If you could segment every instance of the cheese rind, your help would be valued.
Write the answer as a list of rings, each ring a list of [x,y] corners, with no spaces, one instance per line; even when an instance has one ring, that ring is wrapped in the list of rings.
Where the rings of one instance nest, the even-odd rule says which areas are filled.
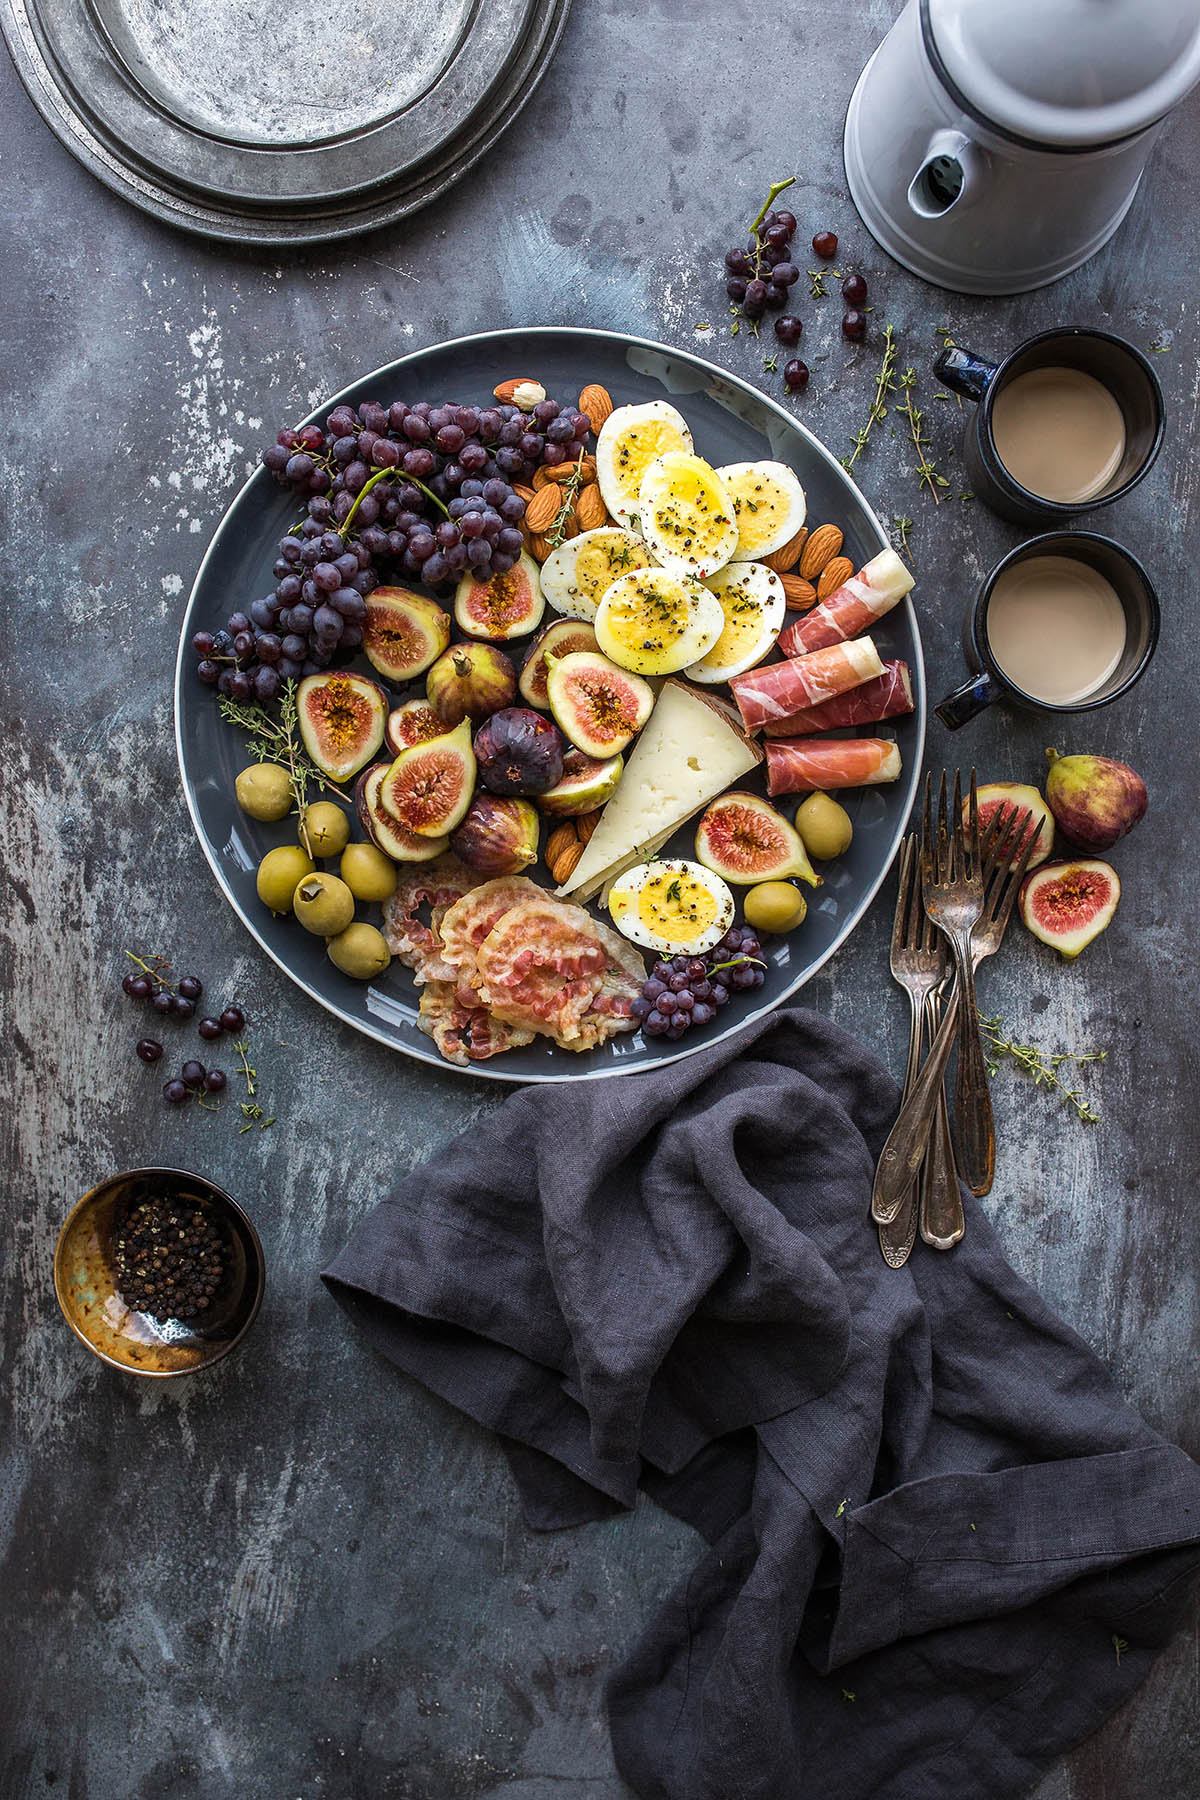
[[[679,680],[665,683],[649,720],[628,757],[623,777],[572,874],[556,892],[586,900],[634,863],[662,845],[675,830],[762,760],[762,752],[731,719],[726,707]]]

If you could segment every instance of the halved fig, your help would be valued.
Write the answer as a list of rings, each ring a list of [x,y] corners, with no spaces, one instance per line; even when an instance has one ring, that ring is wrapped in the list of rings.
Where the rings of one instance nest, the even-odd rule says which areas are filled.
[[[576,817],[605,805],[617,787],[624,769],[624,758],[621,754],[602,760],[593,759],[576,749],[569,749],[563,759],[563,774],[553,787],[537,795],[537,803],[542,811],[554,817]]]
[[[530,646],[520,673],[519,691],[529,705],[545,710],[549,705],[547,678],[551,660],[568,654],[599,649],[596,634],[591,624],[583,620],[557,619],[544,629]]]
[[[430,741],[411,746],[397,756],[380,787],[379,798],[384,812],[407,830],[425,838],[441,837],[453,831],[461,822],[469,807],[476,782],[476,760],[472,749],[470,726],[465,719],[452,731]]]
[[[1045,863],[1052,851],[1055,826],[1054,816],[1038,789],[1030,785],[1008,782],[995,782],[979,787],[977,792],[978,812],[981,837],[986,826],[1001,807],[1031,812],[1037,824],[1038,835],[1027,866],[1031,871]],[[1010,862],[1023,846],[1025,838],[1013,831],[1007,845]],[[964,801],[964,819],[970,803]],[[998,854],[1006,848],[1002,845],[996,845]]]
[[[383,808],[379,798],[382,786],[392,767],[391,762],[379,762],[363,771],[356,781],[354,792],[355,812],[366,835],[384,855],[399,863],[424,862],[432,859],[448,849],[449,838],[421,836],[400,825]]]
[[[379,586],[367,596],[363,627],[363,650],[375,669],[386,678],[396,682],[409,681],[427,670],[446,648],[451,634],[451,617],[435,600],[399,587]]]
[[[516,694],[516,672],[511,658],[495,645],[480,642],[451,645],[432,665],[426,678],[426,692],[433,709],[443,722],[441,729],[457,725],[464,717],[480,721],[512,703]]]
[[[824,880],[814,869],[798,832],[768,801],[750,793],[737,791],[725,794],[710,804],[699,821],[695,842],[696,859],[732,883],[744,886],[796,877],[815,887]]]
[[[303,746],[314,765],[332,781],[345,782],[354,776],[377,753],[383,741],[388,712],[388,699],[379,684],[369,677],[347,671],[312,674],[301,681],[297,693],[298,725]]]
[[[413,697],[389,712],[385,734],[386,745],[395,755],[414,744],[428,741],[445,733],[447,725],[424,697]]]
[[[1059,951],[1065,957],[1072,959],[1107,928],[1118,906],[1121,890],[1116,870],[1100,859],[1049,862],[1024,878],[1019,899],[1022,921],[1035,937]]]
[[[572,744],[592,758],[606,759],[623,751],[648,720],[654,705],[654,691],[644,679],[614,664],[600,652],[579,651],[554,659],[547,674],[548,699],[553,717]]]
[[[457,587],[454,606],[455,620],[464,634],[477,639],[503,640],[528,635],[540,624],[545,604],[541,590],[538,564],[523,550],[518,560],[511,569],[479,581],[470,573],[464,574]]]
[[[481,873],[493,876],[516,874],[537,860],[540,824],[536,808],[527,800],[513,796],[479,792],[473,799],[465,817],[451,837],[450,847],[460,860]]]

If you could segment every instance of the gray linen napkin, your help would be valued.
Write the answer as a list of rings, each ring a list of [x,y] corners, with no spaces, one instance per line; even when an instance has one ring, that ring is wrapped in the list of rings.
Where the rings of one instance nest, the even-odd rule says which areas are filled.
[[[1010,1269],[979,1210],[953,1255],[917,1254],[901,1273],[885,1267],[867,1218],[873,1164],[898,1099],[891,1078],[860,1045],[813,1012],[793,1007],[677,1065],[620,1079],[525,1089],[418,1171],[368,1217],[323,1279],[387,1358],[502,1437],[531,1525],[569,1526],[633,1504],[639,1485],[701,1532],[710,1547],[609,1685],[610,1719],[618,1767],[646,1800],[979,1800],[1018,1794],[1128,1696],[1178,1622],[1200,1554],[1200,1469],[1129,1410],[1099,1360]]]

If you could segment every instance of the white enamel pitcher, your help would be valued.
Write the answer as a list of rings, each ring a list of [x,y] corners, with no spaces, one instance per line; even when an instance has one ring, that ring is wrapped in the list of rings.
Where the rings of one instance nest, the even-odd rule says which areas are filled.
[[[843,143],[851,196],[873,237],[900,263],[935,285],[967,293],[1008,294],[1046,285],[1085,262],[1113,235],[1131,204],[1146,163],[1169,115],[1200,78],[1200,0],[910,0],[863,71],[850,102]]]

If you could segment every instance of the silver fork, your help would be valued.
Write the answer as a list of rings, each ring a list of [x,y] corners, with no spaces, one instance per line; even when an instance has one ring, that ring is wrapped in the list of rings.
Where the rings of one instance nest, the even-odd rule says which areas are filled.
[[[943,944],[926,916],[920,891],[916,834],[909,834],[903,843],[899,865],[899,879],[890,950],[891,974],[910,996],[910,1032],[902,1102],[910,1092],[920,1067],[923,1023],[928,999],[947,971]],[[892,1268],[905,1264],[917,1236],[918,1194],[916,1181],[911,1179],[896,1206],[884,1219],[876,1209],[876,1196],[873,1192],[872,1213],[879,1223],[879,1238],[882,1255]]]
[[[993,814],[981,836],[980,854],[985,886],[984,910],[972,935],[972,967],[999,950],[1037,835],[1031,812],[1004,804]],[[920,1233],[925,1242],[938,1249],[951,1249],[964,1235],[965,1223],[944,1086],[939,1089],[932,1133],[920,1176]],[[927,1028],[932,1039],[939,1021],[944,982],[927,997]]]
[[[936,829],[933,821],[933,775],[927,776],[921,850],[922,889],[926,910],[949,940],[955,967],[955,990],[958,996],[958,1051],[954,1095],[955,1141],[960,1172],[973,1194],[987,1194],[995,1174],[995,1134],[986,1066],[976,1012],[972,934],[982,915],[984,895],[975,773],[971,775],[968,809],[965,821],[960,774],[955,772],[952,811],[948,799],[946,774],[943,770],[939,793]]]

